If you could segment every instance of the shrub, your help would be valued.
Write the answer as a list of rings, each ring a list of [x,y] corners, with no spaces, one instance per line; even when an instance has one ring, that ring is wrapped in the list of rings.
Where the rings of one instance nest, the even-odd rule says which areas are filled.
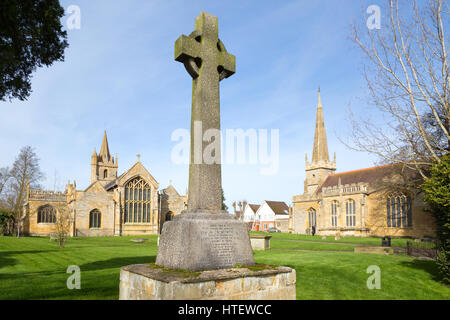
[[[449,271],[450,251],[450,155],[446,155],[441,158],[441,163],[435,163],[430,169],[430,178],[426,179],[421,188],[424,192],[424,201],[429,205],[429,210],[433,215],[436,221],[437,227],[437,235],[439,239],[439,253],[437,257],[437,263],[442,276],[445,283],[449,283],[450,277]]]

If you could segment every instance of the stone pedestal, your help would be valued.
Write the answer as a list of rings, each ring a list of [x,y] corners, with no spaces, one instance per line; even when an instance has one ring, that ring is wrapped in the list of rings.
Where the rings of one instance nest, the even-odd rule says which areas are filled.
[[[156,264],[165,268],[186,270],[193,271],[231,268],[237,265],[242,265],[249,266],[254,265],[253,253],[246,224],[244,222],[233,219],[233,217],[227,213],[186,212],[177,216],[171,221],[165,223],[160,237],[159,246]]]
[[[273,236],[263,235],[252,235],[250,237],[252,249],[256,251],[257,250],[266,250],[270,249],[270,240],[272,237]]]
[[[120,276],[120,287],[119,300],[126,300],[296,300],[296,273],[293,269],[285,267],[241,268],[196,272],[191,272],[171,270],[148,264],[122,266]]]

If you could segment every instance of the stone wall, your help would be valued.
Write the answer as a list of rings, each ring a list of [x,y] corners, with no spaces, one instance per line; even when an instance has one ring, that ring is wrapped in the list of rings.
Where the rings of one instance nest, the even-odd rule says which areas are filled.
[[[76,225],[75,236],[110,236],[114,235],[114,208],[115,204],[112,198],[112,194],[104,192],[81,192],[77,192],[77,198],[75,210],[75,223]],[[96,208],[101,214],[101,228],[91,229],[89,223],[90,212]]]
[[[373,236],[409,237],[413,238],[434,237],[436,236],[436,227],[433,215],[425,211],[426,207],[420,195],[413,197],[412,206],[412,227],[408,228],[387,228],[387,213],[386,200],[383,193],[375,193],[368,198],[369,207],[367,225],[370,229],[370,235]]]
[[[258,271],[251,271],[246,268],[208,271],[193,275],[174,272],[170,273],[161,269],[153,269],[148,265],[134,265],[121,268],[120,279],[120,287],[119,300],[126,300],[296,300],[296,271],[287,267],[279,267]]]
[[[413,238],[434,237],[436,229],[433,216],[425,211],[425,205],[420,195],[413,197],[412,208],[412,227],[408,228],[387,228],[387,219],[386,194],[382,191],[377,191],[364,196],[364,193],[354,193],[350,192],[346,194],[327,195],[322,198],[310,201],[300,201],[299,197],[294,197],[294,205],[292,223],[294,233],[299,234],[304,234],[308,224],[308,210],[313,207],[317,213],[317,224],[318,222],[317,234],[333,236],[338,235],[342,236],[379,237],[387,236],[396,237],[409,237]],[[350,199],[355,200],[356,227],[346,227],[346,201]],[[331,221],[331,205],[334,200],[340,204],[337,208],[337,227],[332,226]]]
[[[42,207],[48,205],[52,206],[56,210],[56,214],[67,210],[66,201],[66,195],[59,193],[39,191],[40,190],[31,190],[28,200],[24,207],[26,218],[23,225],[23,231],[26,235],[37,236],[46,236],[57,231],[56,224],[54,223],[38,223],[38,210]]]

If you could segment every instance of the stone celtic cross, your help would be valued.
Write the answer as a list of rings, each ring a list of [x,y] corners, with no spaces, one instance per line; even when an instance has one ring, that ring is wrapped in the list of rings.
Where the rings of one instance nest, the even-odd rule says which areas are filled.
[[[186,69],[193,79],[191,127],[191,138],[189,179],[188,212],[198,211],[216,213],[221,212],[222,198],[221,163],[205,163],[203,157],[205,149],[211,142],[203,138],[205,133],[210,129],[220,130],[220,105],[219,82],[235,73],[235,56],[228,53],[218,36],[218,18],[203,11],[195,20],[195,31],[188,36],[183,35],[175,42],[175,60],[183,63]],[[221,158],[220,141],[218,141],[215,151],[215,158]],[[201,136],[199,141],[196,134]]]
[[[219,82],[235,73],[235,57],[227,52],[223,44],[218,37],[218,18],[203,12],[196,18],[195,31],[188,36],[183,35],[175,42],[175,60],[183,63],[193,79],[191,129],[191,139],[188,202],[188,209],[163,224],[156,261],[157,265],[172,269],[179,269],[195,271],[202,270],[213,270],[233,267],[237,265],[248,266],[255,264],[247,226],[244,222],[235,219],[222,209],[222,192],[220,154],[220,111]]]

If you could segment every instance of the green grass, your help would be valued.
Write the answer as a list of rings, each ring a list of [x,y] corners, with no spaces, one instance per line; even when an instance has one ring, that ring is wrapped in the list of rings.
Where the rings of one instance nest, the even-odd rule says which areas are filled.
[[[0,299],[118,299],[119,281],[119,268],[125,265],[154,262],[157,253],[156,236],[145,236],[151,240],[142,244],[131,242],[132,237],[78,238],[69,239],[66,248],[60,250],[55,242],[49,242],[48,238],[18,238],[0,237]],[[300,240],[307,241],[305,236],[282,234],[275,234],[270,244],[274,250],[255,253],[256,262],[261,264],[290,266],[297,270],[297,299],[449,299],[450,288],[436,281],[437,270],[433,262],[416,260],[406,256],[387,256],[364,254],[355,254],[351,252],[327,252],[327,250],[352,250],[352,246],[337,244],[315,243],[310,241],[321,241],[321,237],[310,238],[309,242],[290,241],[286,240]],[[65,283],[70,275],[65,272],[70,264],[81,267],[81,290],[68,290]],[[369,290],[366,286],[367,279],[370,275],[366,273],[367,267],[374,265],[381,267],[381,290]],[[343,243],[360,243],[355,238]],[[310,252],[294,250],[315,250]]]
[[[381,246],[381,238],[374,238],[350,237],[342,237],[336,241],[334,236],[326,236],[326,240],[322,239],[322,236],[301,235],[297,235],[286,233],[273,233],[255,232],[251,232],[251,234],[261,234],[268,235],[272,236],[272,239],[287,240],[309,241],[312,242],[330,242],[338,244],[341,243],[359,244],[374,245]],[[391,239],[391,245],[395,247],[406,247],[407,241],[411,241],[410,239],[400,238],[395,239]]]
[[[154,262],[157,255],[156,236],[138,237],[147,238],[151,240],[142,244],[131,242],[132,237],[84,238],[77,238],[69,239],[64,249],[59,249],[55,242],[49,242],[48,238],[18,238],[0,237],[0,299],[118,299],[119,271],[120,267],[127,265]],[[81,270],[81,290],[68,290],[66,286],[67,279],[70,275],[66,273],[67,267],[71,265],[78,265]]]

